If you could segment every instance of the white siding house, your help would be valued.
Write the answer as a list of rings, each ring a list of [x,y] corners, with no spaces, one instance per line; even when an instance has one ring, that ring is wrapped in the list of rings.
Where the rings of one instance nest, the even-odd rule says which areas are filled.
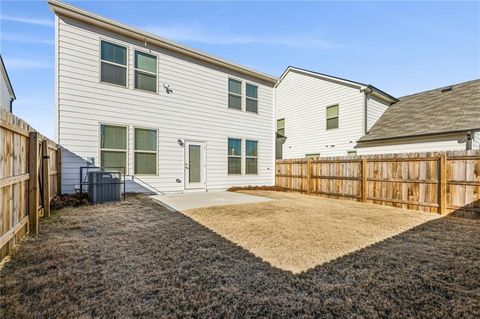
[[[6,69],[3,59],[0,54],[0,109],[4,109],[12,113],[12,102],[16,99],[15,94]]]
[[[101,166],[125,165],[126,175],[133,178],[133,182],[128,183],[130,191],[141,190],[145,187],[154,192],[180,192],[188,190],[210,190],[223,189],[233,186],[274,185],[274,160],[275,154],[273,88],[276,78],[252,70],[185,47],[59,2],[51,0],[49,4],[56,15],[56,105],[58,142],[65,148],[62,169],[62,192],[72,192],[79,183],[79,167],[85,165],[87,160]]]
[[[294,67],[288,67],[279,80],[275,89],[276,118],[285,126],[280,135],[286,136],[282,149],[283,159],[322,156],[344,156],[356,151],[356,143],[384,112],[396,99],[372,86],[306,70]]]

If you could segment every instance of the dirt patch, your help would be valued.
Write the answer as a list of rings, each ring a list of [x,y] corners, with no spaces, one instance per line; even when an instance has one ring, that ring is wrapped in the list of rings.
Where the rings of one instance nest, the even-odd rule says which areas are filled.
[[[278,318],[359,318],[398,317],[425,318],[479,318],[480,311],[480,223],[470,220],[442,218],[425,223],[408,231],[298,275],[272,267],[246,250],[225,239],[182,214],[170,212],[149,199],[135,197],[119,203],[71,208],[52,213],[53,217],[42,220],[40,236],[23,241],[18,251],[0,272],[0,318],[176,318],[257,318],[261,317]]]
[[[259,203],[201,208],[184,211],[185,214],[224,237],[240,245],[274,266],[295,273],[305,271],[321,264],[388,238],[428,221],[438,218],[438,215],[351,201],[328,199],[294,193],[283,193],[263,191],[242,191],[247,194],[272,198],[274,201]]]
[[[51,209],[57,210],[66,207],[75,207],[92,204],[91,203],[88,197],[88,194],[84,193],[82,194],[69,194],[55,195],[52,199],[50,205]]]

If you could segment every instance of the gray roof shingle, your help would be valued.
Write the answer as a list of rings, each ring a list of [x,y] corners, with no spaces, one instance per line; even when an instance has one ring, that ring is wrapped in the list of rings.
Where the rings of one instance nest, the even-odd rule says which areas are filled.
[[[472,81],[451,85],[451,90],[445,90],[447,87],[436,89],[402,97],[395,103],[390,106],[372,127],[368,133],[359,140],[361,142],[411,136],[424,135],[480,129],[480,79]]]

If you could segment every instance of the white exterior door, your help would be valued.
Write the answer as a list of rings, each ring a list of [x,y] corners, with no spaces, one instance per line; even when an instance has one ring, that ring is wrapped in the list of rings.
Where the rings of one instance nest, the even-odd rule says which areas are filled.
[[[185,189],[206,189],[206,148],[205,142],[199,141],[185,141]]]

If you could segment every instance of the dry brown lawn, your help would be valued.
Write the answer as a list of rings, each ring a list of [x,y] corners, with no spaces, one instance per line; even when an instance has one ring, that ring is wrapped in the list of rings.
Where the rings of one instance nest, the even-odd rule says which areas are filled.
[[[299,273],[386,239],[440,216],[430,213],[426,213],[351,201],[330,199],[293,193],[262,191],[243,191],[244,193],[272,198],[274,201],[259,203],[210,207],[188,210],[183,213],[229,240],[241,246],[275,267],[295,273]]]

